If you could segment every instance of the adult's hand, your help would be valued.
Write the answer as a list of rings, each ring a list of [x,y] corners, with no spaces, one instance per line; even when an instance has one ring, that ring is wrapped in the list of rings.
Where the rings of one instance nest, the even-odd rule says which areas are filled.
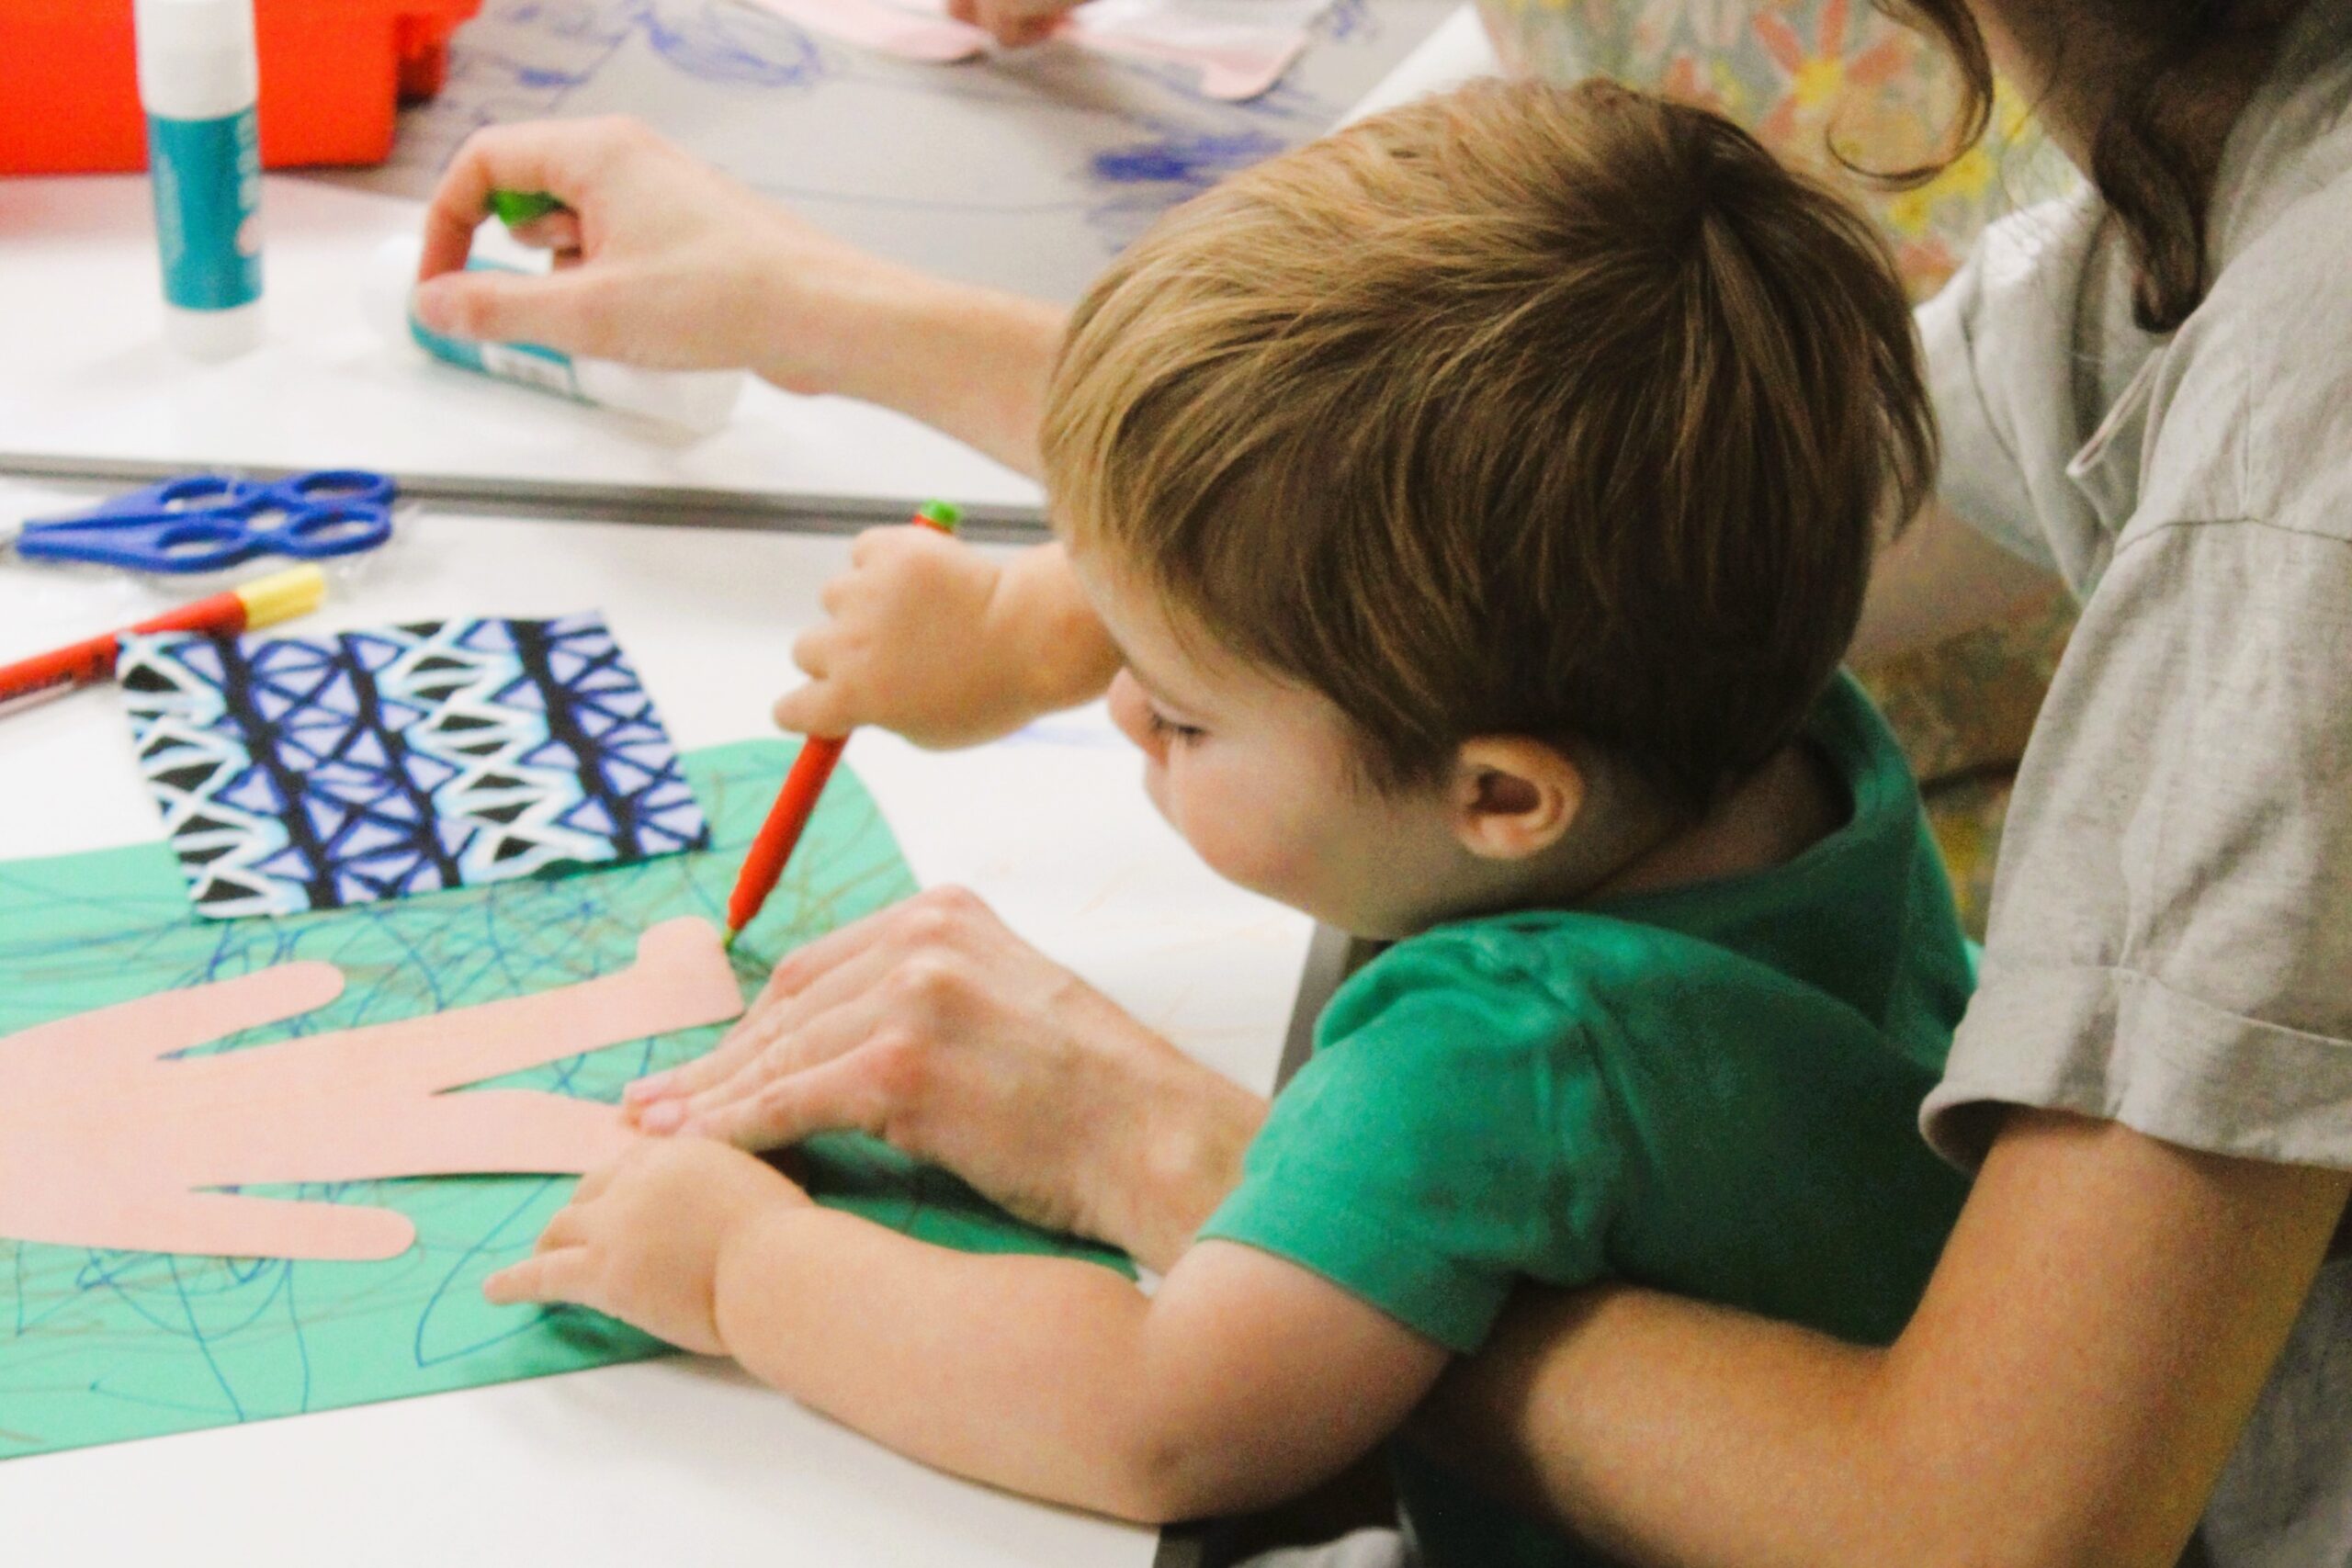
[[[858,1129],[952,1170],[1024,1220],[1114,1242],[1150,1267],[1166,1269],[1238,1179],[1240,1157],[1264,1115],[1264,1102],[1180,1053],[1091,987],[1020,941],[968,890],[934,889],[827,936],[783,960],[750,1011],[711,1055],[630,1087],[626,1111],[644,1132],[707,1135],[754,1149],[786,1145],[820,1130]]]
[[[947,282],[868,254],[822,231],[626,118],[494,126],[471,136],[449,166],[427,210],[416,310],[428,327],[458,336],[542,344],[564,351],[662,368],[747,367],[788,391],[854,396],[912,414],[1024,471],[1035,472],[1037,415],[1063,318],[1054,308]],[[555,252],[556,268],[546,276],[461,271],[493,188],[550,192],[568,209],[517,229],[518,239]]]

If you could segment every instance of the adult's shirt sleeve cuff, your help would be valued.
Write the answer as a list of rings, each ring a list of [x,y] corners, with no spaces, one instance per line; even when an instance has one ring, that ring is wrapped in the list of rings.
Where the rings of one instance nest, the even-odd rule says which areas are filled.
[[[1987,974],[1945,1077],[1922,1104],[1921,1129],[1939,1155],[1966,1169],[1980,1166],[2004,1108],[2020,1106],[2063,1111],[2116,1122],[2177,1145],[2230,1156],[2352,1169],[2352,1041],[2312,1033],[2225,1011],[2127,968],[2054,967]],[[2133,1042],[2128,1053],[2085,1054],[2079,1043],[2097,1038]]]

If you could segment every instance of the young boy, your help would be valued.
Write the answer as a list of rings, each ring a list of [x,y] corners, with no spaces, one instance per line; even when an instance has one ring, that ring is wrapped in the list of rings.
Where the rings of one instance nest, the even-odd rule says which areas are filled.
[[[1125,657],[1112,711],[1145,752],[1151,798],[1220,874],[1393,948],[1346,984],[1321,1021],[1317,1057],[1278,1098],[1237,1190],[1150,1297],[1084,1263],[956,1255],[820,1208],[751,1156],[696,1139],[659,1144],[586,1180],[530,1259],[492,1279],[492,1300],[582,1300],[695,1350],[731,1355],[777,1387],[928,1462],[1036,1495],[1148,1521],[1241,1510],[1294,1495],[1394,1435],[1453,1356],[1477,1349],[1515,1283],[1628,1280],[1875,1341],[1890,1338],[1914,1306],[1962,1195],[1913,1129],[1966,994],[1963,946],[1905,764],[1866,699],[1835,670],[1858,613],[1878,517],[1909,515],[1934,457],[1908,311],[1883,253],[1862,221],[1715,118],[1619,89],[1487,85],[1391,113],[1233,179],[1175,213],[1112,268],[1074,319],[1050,396],[1044,448],[1057,523],[1091,603]],[[1399,1493],[1424,1562],[1575,1562],[1576,1544],[1517,1518],[1444,1470],[1402,1455]]]

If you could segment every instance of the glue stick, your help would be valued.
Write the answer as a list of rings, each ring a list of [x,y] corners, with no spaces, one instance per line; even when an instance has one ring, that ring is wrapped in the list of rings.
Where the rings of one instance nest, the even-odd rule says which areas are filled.
[[[254,348],[261,340],[261,166],[257,118],[258,83],[253,0],[134,0],[138,85],[145,114],[165,308],[165,338],[182,351],[205,360],[229,357]]]
[[[745,378],[741,370],[674,371],[648,369],[603,359],[570,355],[542,345],[460,340],[434,331],[416,318],[412,302],[421,248],[416,240],[398,237],[379,248],[366,286],[368,313],[381,333],[393,342],[411,344],[446,363],[586,403],[628,412],[699,436],[713,434],[729,423]],[[477,258],[469,262],[469,270],[521,272]]]

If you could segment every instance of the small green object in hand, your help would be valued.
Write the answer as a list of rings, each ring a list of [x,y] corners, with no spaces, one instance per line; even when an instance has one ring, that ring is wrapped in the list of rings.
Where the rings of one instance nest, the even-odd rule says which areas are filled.
[[[560,199],[548,192],[492,189],[487,199],[488,208],[506,227],[514,228],[552,213],[566,209]]]

